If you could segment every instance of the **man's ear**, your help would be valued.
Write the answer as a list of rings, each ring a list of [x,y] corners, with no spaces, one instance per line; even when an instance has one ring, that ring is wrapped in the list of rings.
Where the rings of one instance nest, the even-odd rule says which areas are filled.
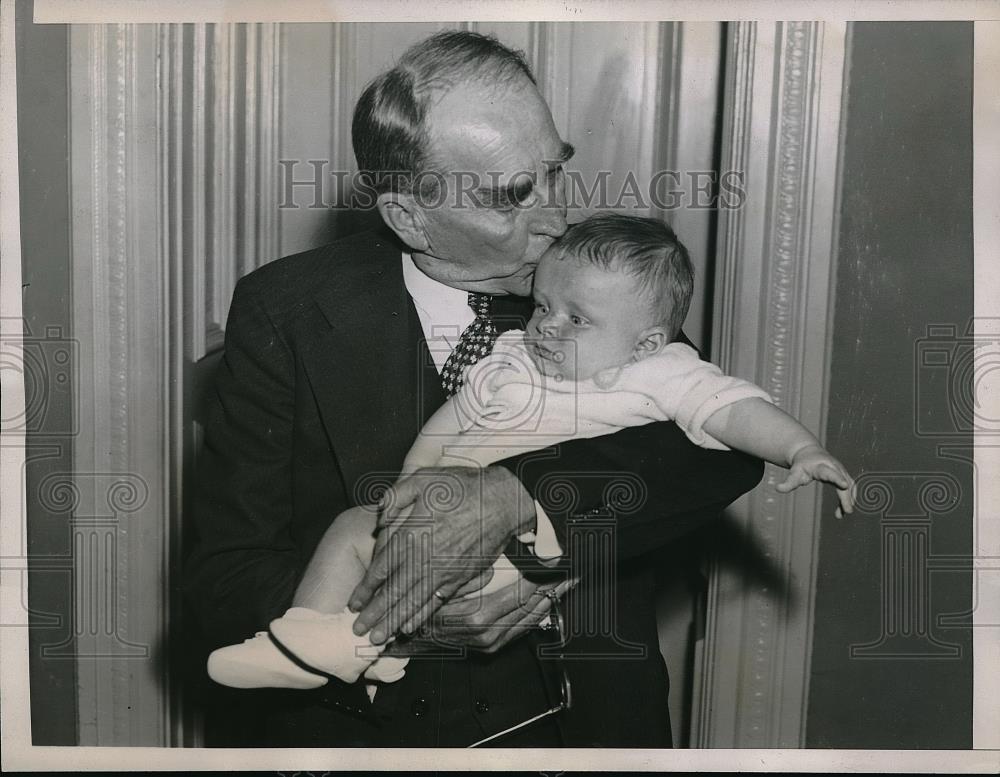
[[[412,196],[402,193],[387,192],[377,196],[377,207],[382,218],[389,228],[412,250],[418,252],[426,251],[429,246],[423,223],[422,212]]]
[[[643,330],[639,335],[633,353],[634,360],[638,361],[658,353],[668,344],[670,343],[670,339],[666,330],[661,326],[654,326]]]

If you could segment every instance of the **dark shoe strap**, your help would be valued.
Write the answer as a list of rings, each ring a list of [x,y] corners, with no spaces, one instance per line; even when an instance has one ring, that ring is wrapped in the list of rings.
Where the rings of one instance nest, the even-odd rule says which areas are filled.
[[[267,633],[271,642],[284,656],[302,670],[328,679],[328,690],[334,690],[333,686],[343,689],[353,689],[353,686],[340,678],[312,666],[305,662],[278,639],[269,629]],[[372,720],[369,712],[356,705],[350,704],[329,694],[324,694],[324,701],[353,715],[359,716],[367,720]]]

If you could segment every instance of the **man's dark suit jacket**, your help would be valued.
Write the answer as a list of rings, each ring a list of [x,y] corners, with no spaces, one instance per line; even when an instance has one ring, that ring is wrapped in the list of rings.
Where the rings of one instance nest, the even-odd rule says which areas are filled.
[[[295,586],[325,529],[342,509],[371,501],[372,484],[391,480],[425,420],[445,399],[414,308],[402,281],[401,247],[388,233],[363,233],[262,267],[238,282],[227,324],[225,347],[207,417],[195,502],[196,538],[184,584],[210,649],[250,637],[289,607]],[[585,581],[563,601],[571,631],[566,660],[573,691],[573,708],[496,745],[665,747],[670,745],[666,670],[658,649],[650,551],[707,522],[761,479],[761,463],[739,454],[698,449],[673,423],[656,423],[596,439],[571,441],[551,449],[504,462],[545,508],[570,558],[582,558],[582,547],[610,547],[610,561],[586,571]],[[217,689],[217,710],[242,736],[217,739],[220,744],[271,746],[463,746],[547,709],[557,698],[551,659],[538,657],[540,636],[531,634],[492,654],[412,658],[403,680],[380,688],[367,719],[344,713],[321,691]],[[524,300],[496,298],[494,312],[501,322],[522,327],[531,307]]]

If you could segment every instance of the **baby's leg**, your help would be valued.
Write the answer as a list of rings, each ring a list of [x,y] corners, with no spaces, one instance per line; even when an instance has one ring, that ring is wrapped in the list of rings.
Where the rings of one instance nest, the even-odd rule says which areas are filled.
[[[372,506],[362,506],[349,509],[338,516],[327,530],[316,549],[297,588],[292,606],[308,608],[324,613],[338,613],[346,607],[351,593],[364,576],[373,554],[375,543],[376,514]]]
[[[363,672],[369,679],[392,682],[402,677],[406,659],[379,656],[385,645],[373,646],[366,635],[355,636],[352,629],[356,615],[346,608],[350,595],[363,577],[370,562],[375,542],[373,535],[377,520],[373,508],[358,507],[344,512],[336,518],[322,538],[295,593],[292,606],[283,616],[272,621],[268,632],[260,632],[252,639],[214,651],[208,661],[208,674],[220,684],[242,688],[272,687],[313,688],[326,684],[328,674],[353,683]],[[283,654],[288,651],[312,670],[306,669]]]

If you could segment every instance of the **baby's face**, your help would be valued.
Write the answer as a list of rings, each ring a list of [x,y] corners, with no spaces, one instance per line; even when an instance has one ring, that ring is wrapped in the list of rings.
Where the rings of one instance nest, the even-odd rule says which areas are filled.
[[[542,256],[535,272],[533,290],[534,312],[527,328],[526,340],[529,351],[539,370],[547,376],[572,380],[584,380],[605,369],[622,366],[633,361],[640,335],[650,324],[649,303],[638,288],[636,279],[620,270],[606,270],[570,256],[561,259],[558,248],[552,247]]]

